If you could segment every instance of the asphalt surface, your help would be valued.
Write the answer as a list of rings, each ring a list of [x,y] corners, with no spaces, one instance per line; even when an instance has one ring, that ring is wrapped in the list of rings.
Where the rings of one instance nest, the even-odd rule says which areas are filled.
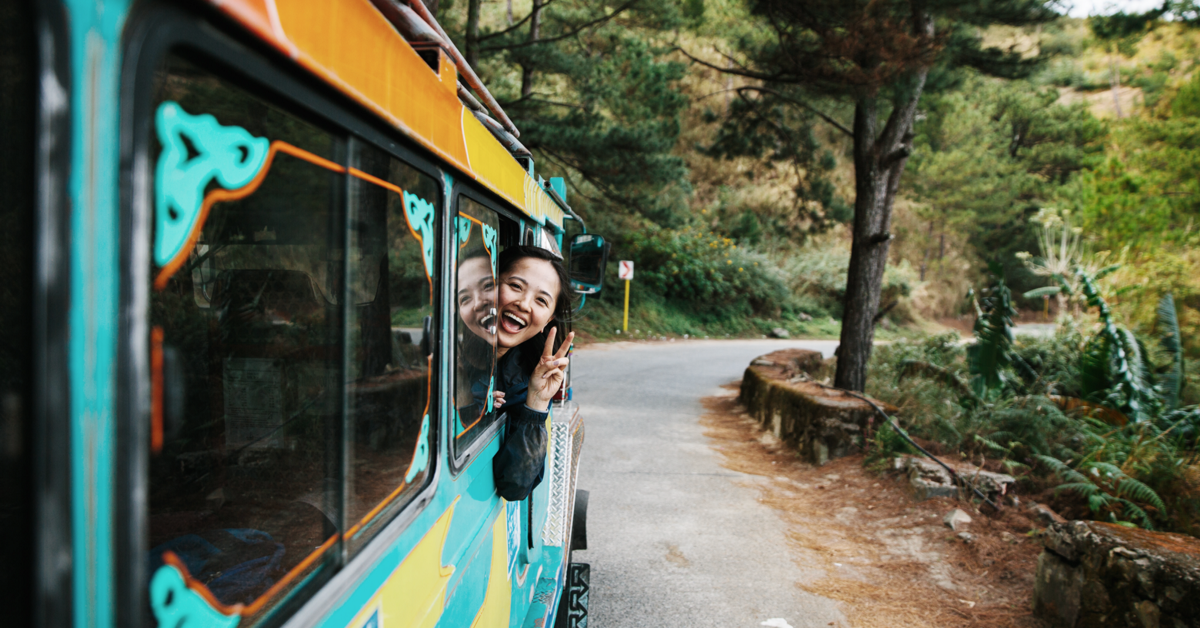
[[[576,553],[573,560],[591,564],[589,625],[599,628],[735,628],[785,624],[769,621],[782,619],[794,628],[823,628],[848,625],[833,601],[804,592],[795,584],[814,575],[801,569],[787,545],[785,525],[773,509],[758,502],[755,484],[762,479],[722,468],[719,454],[711,449],[699,423],[702,397],[723,393],[719,386],[738,380],[752,358],[783,348],[808,348],[832,355],[836,341],[702,340],[661,343],[596,345],[578,350],[573,357],[573,390],[587,426],[577,486],[590,492],[587,527],[589,549]]]

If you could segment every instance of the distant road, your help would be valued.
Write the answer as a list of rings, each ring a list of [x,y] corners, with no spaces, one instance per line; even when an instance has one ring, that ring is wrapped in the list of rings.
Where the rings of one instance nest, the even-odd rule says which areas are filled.
[[[590,625],[600,628],[722,628],[757,627],[769,619],[782,618],[795,628],[824,628],[848,625],[833,601],[804,592],[794,585],[803,578],[785,540],[785,525],[771,508],[758,502],[756,491],[746,485],[758,478],[722,468],[719,455],[710,448],[698,420],[703,411],[699,399],[722,392],[719,387],[739,378],[753,357],[784,348],[808,348],[831,356],[837,341],[769,340],[701,340],[638,344],[591,345],[576,352],[574,359],[574,393],[586,422],[585,443],[581,459],[578,486],[589,491],[588,550],[575,554],[576,561],[591,563]]]

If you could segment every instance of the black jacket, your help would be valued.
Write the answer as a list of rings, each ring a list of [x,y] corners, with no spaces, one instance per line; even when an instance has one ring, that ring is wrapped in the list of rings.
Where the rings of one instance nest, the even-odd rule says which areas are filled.
[[[505,401],[500,411],[507,414],[508,422],[500,450],[493,459],[493,470],[498,494],[510,501],[519,501],[526,498],[543,480],[547,450],[546,420],[549,413],[535,411],[526,405],[529,386],[529,374],[522,372],[519,346],[505,353],[497,365],[497,388],[505,393]]]

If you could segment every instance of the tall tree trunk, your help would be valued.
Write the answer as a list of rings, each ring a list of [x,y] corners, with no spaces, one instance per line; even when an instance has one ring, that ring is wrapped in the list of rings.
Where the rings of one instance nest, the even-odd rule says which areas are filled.
[[[513,0],[507,0],[507,11],[506,15],[507,23],[510,27],[514,23],[513,8]]]
[[[1119,73],[1119,68],[1116,61],[1116,56],[1110,54],[1110,83],[1114,104],[1116,117],[1119,119],[1123,117],[1119,99],[1120,80]]]
[[[726,74],[726,80],[724,98],[724,115],[728,116],[730,108],[731,97],[731,93],[733,89],[733,74]],[[726,59],[726,69],[732,69],[733,67],[732,59]]]
[[[909,93],[894,106],[883,131],[877,133],[878,103],[875,96],[862,97],[856,103],[853,133],[856,191],[852,246],[844,301],[842,325],[834,385],[847,390],[864,391],[874,335],[874,326],[891,239],[890,224],[895,195],[912,145],[912,125],[928,71],[923,68],[916,72]],[[929,15],[918,15],[917,28],[932,36],[933,24]]]
[[[928,264],[932,251],[932,240],[934,232],[934,220],[930,219],[927,239],[925,245],[922,261],[920,267],[920,272],[919,281],[925,281]]]
[[[472,69],[476,69],[479,51],[479,25],[481,4],[482,0],[468,0],[468,14],[465,35],[465,59],[467,63]]]
[[[530,21],[530,30],[528,41],[533,42],[540,39],[540,23],[542,8],[544,3],[543,0],[533,0],[532,15]],[[528,65],[522,65],[522,82],[521,93],[522,97],[527,97],[532,94],[533,84],[533,68]]]

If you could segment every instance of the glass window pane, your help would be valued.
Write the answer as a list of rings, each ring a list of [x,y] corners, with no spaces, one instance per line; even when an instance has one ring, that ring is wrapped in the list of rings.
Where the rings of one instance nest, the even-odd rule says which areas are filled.
[[[498,218],[494,212],[465,196],[459,196],[455,226],[456,232],[455,245],[456,284],[453,292],[456,308],[455,386],[454,391],[455,419],[455,452],[464,452],[496,418],[492,403],[496,342],[496,319],[497,283],[496,279]]]
[[[153,150],[155,207],[151,304],[153,395],[161,400],[164,440],[152,439],[149,508],[149,563],[151,608],[161,624],[175,600],[162,587],[172,568],[208,590],[221,605],[244,604],[242,626],[255,624],[317,571],[329,572],[336,559],[341,521],[341,400],[343,244],[343,141],[177,57],[170,57],[156,77]]]
[[[429,346],[424,332],[432,325],[434,261],[437,257],[434,227],[441,196],[436,180],[372,147],[355,142],[350,200],[351,238],[349,262],[351,306],[348,388],[350,419],[347,538],[351,552],[356,552],[421,489],[432,469],[435,422],[429,408],[430,374]]]

